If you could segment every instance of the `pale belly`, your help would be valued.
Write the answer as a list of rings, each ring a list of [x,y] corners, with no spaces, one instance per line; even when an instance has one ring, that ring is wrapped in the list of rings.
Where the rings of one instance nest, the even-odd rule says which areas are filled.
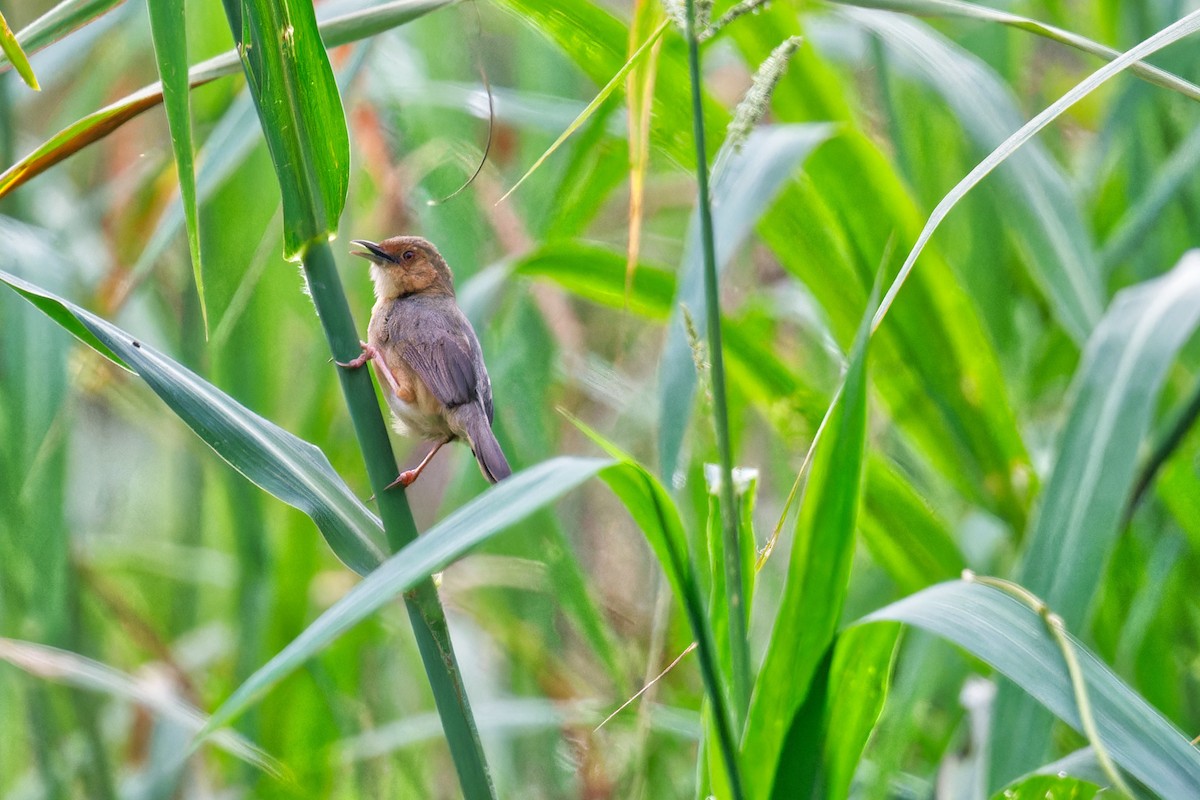
[[[414,395],[411,402],[407,401],[388,389],[388,384],[381,380],[387,402],[393,414],[394,427],[399,434],[431,440],[454,438],[456,434],[450,429],[444,416],[440,411],[440,405],[418,378],[409,387]]]

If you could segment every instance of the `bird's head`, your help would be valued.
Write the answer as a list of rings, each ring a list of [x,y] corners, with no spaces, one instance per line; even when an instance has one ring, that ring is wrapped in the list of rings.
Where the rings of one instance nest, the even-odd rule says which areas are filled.
[[[352,251],[353,255],[361,256],[372,263],[371,271],[377,299],[387,300],[402,296],[422,293],[454,295],[453,278],[450,268],[435,246],[426,239],[415,236],[396,236],[377,243],[365,240],[353,240],[352,243],[365,249]]]

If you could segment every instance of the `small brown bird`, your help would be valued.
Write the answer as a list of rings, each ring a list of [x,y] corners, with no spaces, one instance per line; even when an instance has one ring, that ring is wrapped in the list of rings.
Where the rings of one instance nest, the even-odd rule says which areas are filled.
[[[422,237],[397,236],[376,244],[365,240],[352,240],[365,250],[351,252],[369,260],[376,298],[362,355],[350,362],[337,362],[343,367],[356,368],[373,359],[378,378],[387,386],[385,395],[399,431],[435,442],[434,447],[415,469],[403,471],[388,488],[413,483],[443,444],[460,438],[470,445],[485,478],[493,483],[508,477],[512,472],[490,426],[494,417],[492,392],[477,336],[456,302],[451,270],[435,246]]]

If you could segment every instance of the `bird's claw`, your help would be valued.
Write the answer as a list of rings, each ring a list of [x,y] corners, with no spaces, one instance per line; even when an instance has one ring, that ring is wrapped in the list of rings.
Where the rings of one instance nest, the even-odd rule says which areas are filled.
[[[419,474],[419,470],[415,469],[401,472],[396,479],[384,489],[389,490],[398,486],[407,487],[413,483]]]
[[[359,356],[347,362],[335,361],[334,363],[341,367],[349,369],[356,369],[362,367],[366,362],[374,357],[377,353],[374,347],[367,343],[360,341],[360,345],[362,352]]]

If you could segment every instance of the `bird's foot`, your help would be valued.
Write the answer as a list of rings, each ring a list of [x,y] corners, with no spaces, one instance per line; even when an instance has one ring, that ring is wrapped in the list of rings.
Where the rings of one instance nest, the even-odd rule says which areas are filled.
[[[347,362],[335,361],[338,366],[349,369],[356,369],[361,367],[369,360],[373,359],[378,354],[376,349],[371,345],[366,342],[359,341],[362,352],[359,356]]]
[[[420,469],[414,469],[401,472],[397,478],[384,489],[389,490],[398,486],[407,487],[413,483],[420,473]]]

